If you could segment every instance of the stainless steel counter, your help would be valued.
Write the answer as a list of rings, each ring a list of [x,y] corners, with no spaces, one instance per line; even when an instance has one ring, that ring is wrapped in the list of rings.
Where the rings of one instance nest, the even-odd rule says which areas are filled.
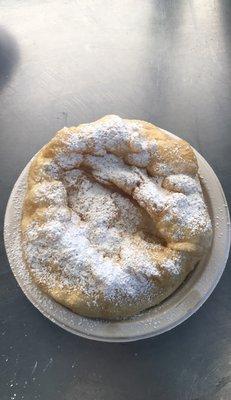
[[[21,170],[36,151],[52,137],[53,133],[62,127],[90,121],[110,112],[126,117],[142,119],[152,122],[188,140],[210,163],[219,177],[229,202],[231,198],[231,128],[230,123],[231,5],[230,1],[199,1],[111,0],[57,1],[1,0],[0,5],[0,154],[1,225],[3,220],[6,203],[13,185]],[[222,279],[209,300],[194,316],[177,328],[156,338],[127,344],[107,344],[88,341],[69,334],[45,319],[27,300],[12,275],[2,244],[0,262],[0,396],[1,400],[176,400],[231,400],[231,274],[229,261]]]

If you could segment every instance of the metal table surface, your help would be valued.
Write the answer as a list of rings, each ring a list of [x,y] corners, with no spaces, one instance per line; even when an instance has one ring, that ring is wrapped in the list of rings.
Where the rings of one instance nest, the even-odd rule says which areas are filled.
[[[215,170],[222,184],[229,202],[231,198],[231,166],[230,95],[231,1],[189,0],[168,1],[142,0],[90,0],[80,1],[42,0],[0,1],[0,148],[1,222],[2,226],[6,203],[14,183],[22,169],[36,151],[52,137],[53,133],[62,127],[91,121],[105,114],[115,113],[125,117],[142,119],[152,122],[186,139],[205,157]],[[0,400],[60,400],[116,400],[231,400],[231,313],[230,262],[219,284],[207,302],[194,316],[177,328],[156,338],[125,344],[111,344],[88,341],[68,333],[45,319],[27,300],[12,275],[2,244],[0,277]]]

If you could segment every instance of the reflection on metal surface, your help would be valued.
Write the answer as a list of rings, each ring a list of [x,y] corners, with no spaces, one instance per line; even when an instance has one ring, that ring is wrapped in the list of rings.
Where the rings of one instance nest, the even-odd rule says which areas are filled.
[[[5,29],[0,26],[0,90],[7,84],[11,77],[17,65],[19,58],[19,51],[18,46],[16,41],[10,33]]]

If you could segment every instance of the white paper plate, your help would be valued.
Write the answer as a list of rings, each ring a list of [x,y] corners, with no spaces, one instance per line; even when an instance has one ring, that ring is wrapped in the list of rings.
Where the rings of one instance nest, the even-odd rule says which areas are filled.
[[[125,342],[138,340],[158,335],[175,327],[195,313],[211,294],[218,282],[223,272],[228,256],[230,244],[230,221],[228,208],[224,193],[218,179],[212,169],[200,154],[195,151],[199,165],[199,172],[205,197],[213,224],[214,234],[212,247],[210,252],[198,265],[176,292],[162,303],[132,318],[120,321],[111,321],[97,320],[79,316],[57,303],[46,295],[34,284],[29,275],[22,257],[20,234],[21,211],[26,187],[27,176],[30,163],[24,168],[13,189],[6,208],[4,233],[5,243],[8,259],[15,277],[26,296],[40,312],[52,321],[63,328],[77,335],[96,340],[112,342]]]

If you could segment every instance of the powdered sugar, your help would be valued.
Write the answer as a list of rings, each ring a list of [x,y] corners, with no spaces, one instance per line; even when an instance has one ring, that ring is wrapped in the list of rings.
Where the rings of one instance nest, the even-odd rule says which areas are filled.
[[[164,193],[164,191],[156,184],[155,184],[154,180],[149,179],[145,179],[145,181],[135,190],[134,194],[134,198],[138,201],[140,205],[147,209],[148,211],[152,216],[156,214],[157,212],[161,212],[164,208],[166,202],[168,198],[168,193]]]
[[[166,178],[165,178],[163,186],[169,189],[169,190],[181,192],[187,195],[189,194],[196,193],[201,193],[201,190],[199,182],[196,178],[193,178],[189,176],[181,174],[176,174],[178,175],[171,175]]]
[[[82,174],[79,186],[74,191],[69,185],[68,192],[68,201],[73,211],[71,220],[66,219],[61,223],[50,207],[45,213],[49,220],[41,226],[34,222],[27,228],[27,236],[28,244],[26,248],[27,259],[39,279],[44,279],[50,262],[58,264],[61,274],[66,278],[62,279],[63,285],[77,285],[89,293],[94,291],[102,286],[102,290],[105,296],[111,298],[123,292],[128,296],[137,296],[141,293],[150,291],[149,279],[152,270],[152,275],[159,275],[158,269],[154,265],[153,261],[148,255],[146,249],[147,245],[139,234],[139,227],[142,221],[142,216],[138,207],[125,197],[118,193],[114,193],[96,183],[92,183],[87,177]],[[56,286],[57,282],[50,277],[46,276],[50,284]],[[155,250],[156,244],[149,244],[149,248]],[[132,232],[137,232],[137,236],[131,236]]]
[[[181,260],[179,257],[178,261],[176,257],[174,260],[174,261],[170,259],[165,260],[162,265],[162,268],[170,273],[170,274],[179,275],[181,271]]]
[[[56,161],[58,165],[65,169],[76,168],[80,165],[83,160],[83,156],[81,154],[71,153],[62,153],[58,156],[56,157]]]
[[[32,191],[30,195],[31,199],[35,204],[38,203],[40,204],[44,202],[50,205],[50,204],[62,206],[60,205],[66,205],[67,198],[65,189],[62,183],[57,181],[51,182],[46,182],[46,181],[41,183],[34,186]]]
[[[211,224],[204,201],[200,193],[193,193],[186,197],[183,193],[175,193],[171,195],[166,203],[165,213],[161,221],[162,223],[162,229],[167,230],[169,223],[177,229],[172,230],[166,235],[167,237],[171,235],[173,240],[184,240],[185,236],[187,237],[189,229],[191,239],[198,238],[204,241],[208,236],[209,241],[211,237],[208,233],[211,232]]]

